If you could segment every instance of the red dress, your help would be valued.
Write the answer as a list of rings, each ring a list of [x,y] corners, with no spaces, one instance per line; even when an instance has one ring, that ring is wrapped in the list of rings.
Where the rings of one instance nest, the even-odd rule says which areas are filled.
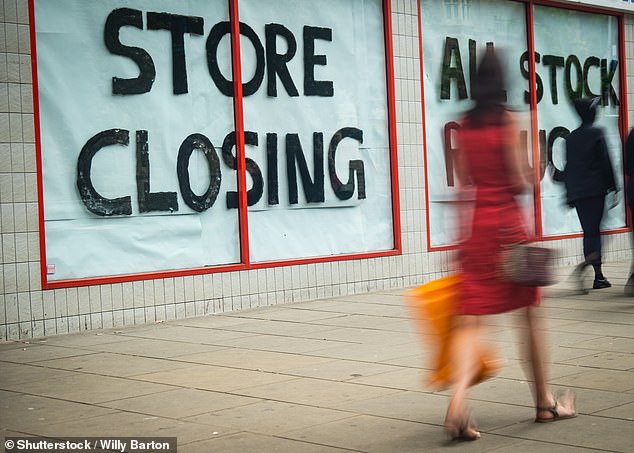
[[[467,119],[459,133],[461,153],[466,162],[471,179],[475,187],[475,201],[473,207],[470,236],[462,241],[459,256],[459,261],[462,279],[462,297],[458,309],[459,314],[469,314],[476,315],[500,313],[531,305],[536,305],[539,300],[539,292],[537,288],[521,286],[503,281],[498,276],[500,250],[503,245],[528,240],[528,236],[518,203],[516,202],[514,186],[506,169],[507,165],[503,153],[510,151],[509,127],[504,125],[487,125],[483,127],[473,127]]]

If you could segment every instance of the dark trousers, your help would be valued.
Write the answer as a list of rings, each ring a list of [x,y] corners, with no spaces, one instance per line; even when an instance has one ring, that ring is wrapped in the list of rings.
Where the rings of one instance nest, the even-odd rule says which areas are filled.
[[[630,226],[634,235],[634,176],[630,176],[626,188],[626,192],[630,213]]]
[[[590,264],[597,265],[601,265],[601,245],[600,226],[604,211],[605,201],[605,195],[600,195],[581,199],[575,201],[575,206],[583,231],[583,251],[586,258],[590,258]]]

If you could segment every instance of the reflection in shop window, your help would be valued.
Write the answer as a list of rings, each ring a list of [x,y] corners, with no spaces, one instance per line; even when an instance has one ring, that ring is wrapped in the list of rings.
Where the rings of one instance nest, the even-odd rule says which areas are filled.
[[[472,0],[444,0],[446,18],[454,22],[467,22],[470,18],[471,6]]]

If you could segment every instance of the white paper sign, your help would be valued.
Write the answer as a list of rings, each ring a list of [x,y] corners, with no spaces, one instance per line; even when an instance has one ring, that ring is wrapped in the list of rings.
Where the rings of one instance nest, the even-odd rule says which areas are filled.
[[[127,0],[34,0],[34,6],[46,253],[50,281],[228,265],[241,262],[231,53],[228,8],[226,0],[155,1]],[[380,0],[332,0],[315,5],[309,1],[277,1],[275,9],[260,1],[239,1],[249,200],[249,243],[252,262],[388,250],[394,248],[383,18]],[[297,86],[298,96],[289,95],[284,84]],[[322,165],[323,180],[312,162]]]
[[[425,101],[425,118],[430,246],[449,246],[456,241],[456,207],[457,193],[452,155],[454,151],[456,123],[472,105],[470,98],[470,76],[477,63],[477,57],[489,42],[502,51],[502,61],[506,71],[508,106],[519,113],[521,138],[527,158],[532,161],[528,84],[529,57],[526,43],[525,4],[516,2],[480,1],[463,8],[456,3],[449,4],[427,0],[421,0],[421,11]],[[566,208],[564,186],[554,184],[544,170],[550,155],[558,167],[563,168],[564,131],[577,128],[579,121],[571,103],[571,89],[580,96],[601,95],[605,97],[597,123],[604,128],[618,184],[622,187],[622,163],[620,139],[618,134],[620,89],[619,85],[618,22],[614,16],[536,5],[534,11],[536,64],[538,83],[538,116],[540,163],[538,169],[540,178],[541,212],[536,215],[531,211],[532,199],[524,197],[523,201],[529,226],[541,218],[543,235],[548,236],[580,232],[576,211]],[[625,225],[622,196],[621,203],[607,214],[603,228],[617,228]]]
[[[572,97],[577,96],[589,97],[596,96],[601,97],[595,124],[604,130],[612,165],[619,188],[623,191],[622,170],[622,151],[619,129],[620,90],[619,81],[618,26],[616,17],[550,7],[536,6],[534,15],[535,29],[535,48],[539,55],[536,69],[538,76],[538,114],[540,131],[554,163],[560,169],[565,168],[565,135],[579,126],[581,121],[572,104]],[[576,211],[567,207],[564,185],[552,181],[547,172],[541,180],[542,221],[544,236],[580,232],[581,228]],[[618,206],[606,211],[602,227],[607,230],[625,226],[625,209],[622,195]]]

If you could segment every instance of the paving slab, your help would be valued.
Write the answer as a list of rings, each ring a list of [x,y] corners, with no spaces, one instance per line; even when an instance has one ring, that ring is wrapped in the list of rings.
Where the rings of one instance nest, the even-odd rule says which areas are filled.
[[[184,419],[204,414],[208,412],[251,405],[262,400],[257,398],[240,396],[234,394],[187,388],[175,388],[177,389],[147,395],[125,398],[102,403],[104,407],[165,418]]]
[[[107,353],[93,353],[84,355],[58,359],[40,361],[36,364],[47,368],[74,371],[79,371],[92,374],[98,374],[106,376],[123,377],[129,377],[137,375],[180,368],[187,367],[188,363],[180,363],[177,361],[136,356],[129,356],[123,357],[119,354]]]
[[[308,366],[330,361],[332,359],[304,355],[304,354],[257,350],[234,347],[213,351],[180,356],[176,360],[188,363],[205,364],[256,371],[279,372],[299,367]]]
[[[472,414],[484,436],[479,441],[466,444],[447,441],[442,425],[450,393],[427,386],[432,352],[415,319],[411,318],[403,297],[404,288],[150,324],[5,343],[0,343],[0,439],[19,435],[55,437],[88,436],[178,437],[178,452],[400,452],[536,452],[631,452],[634,444],[634,298],[624,297],[623,286],[630,269],[629,261],[604,266],[614,287],[581,295],[567,278],[572,268],[559,269],[560,283],[546,289],[538,314],[544,341],[549,344],[548,365],[553,391],[571,388],[577,393],[578,418],[549,424],[535,424],[530,381],[526,378],[522,344],[525,331],[518,312],[484,318],[485,337],[505,364],[498,374],[469,391]]]
[[[274,383],[296,380],[295,377],[281,374],[247,370],[209,365],[195,365],[184,368],[135,376],[136,381],[146,381],[150,383],[161,384],[221,392],[229,392]]]
[[[358,414],[333,409],[268,400],[261,400],[246,407],[242,406],[220,410],[186,419],[193,422],[214,426],[215,430],[224,428],[225,433],[228,429],[239,430],[249,427],[251,432],[269,435],[281,436],[290,431],[306,428],[356,416]]]
[[[350,450],[337,448],[322,444],[288,439],[283,437],[265,435],[249,432],[240,432],[229,435],[220,435],[210,436],[210,440],[200,442],[190,443],[181,447],[179,443],[179,451],[186,451],[190,453],[231,452],[264,452],[295,453],[299,452],[306,453],[337,453],[350,452]]]

